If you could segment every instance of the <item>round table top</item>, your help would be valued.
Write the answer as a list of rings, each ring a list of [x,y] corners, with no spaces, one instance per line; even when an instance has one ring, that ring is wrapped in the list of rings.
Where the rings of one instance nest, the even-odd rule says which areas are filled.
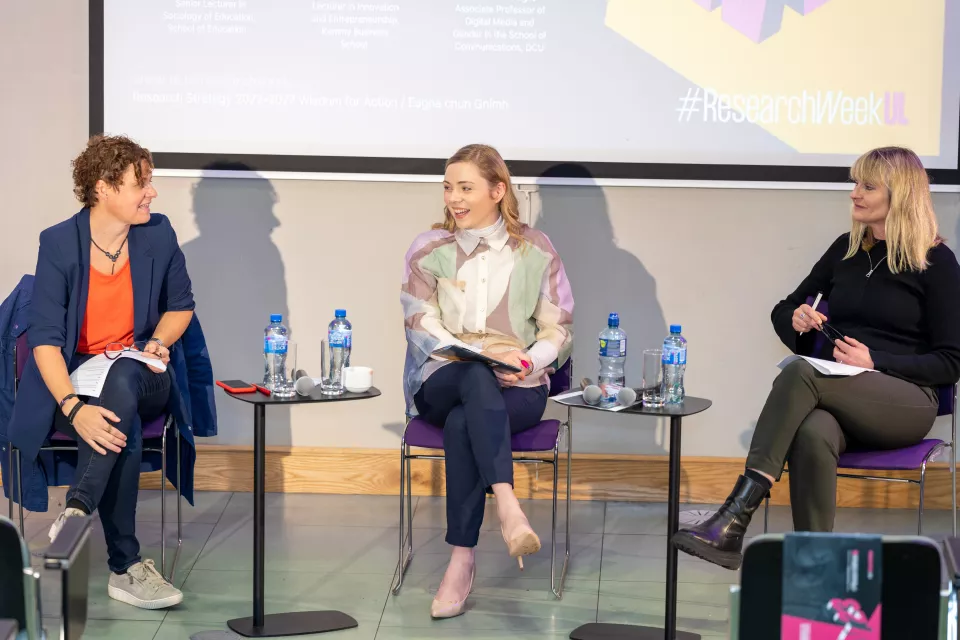
[[[692,415],[703,412],[712,406],[712,401],[707,399],[690,396],[686,396],[681,404],[673,404],[655,408],[643,406],[642,403],[638,403],[622,411],[621,413],[669,417],[683,417]]]
[[[582,403],[582,399],[577,398],[578,402],[568,404],[574,408],[601,411],[615,415],[623,414],[634,415],[644,415],[656,417],[684,417],[700,413],[711,407],[712,401],[707,399],[690,396],[686,396],[682,404],[673,404],[655,408],[642,405],[639,401],[634,405],[628,408],[616,411]]]
[[[227,396],[250,404],[273,405],[286,405],[359,400],[374,398],[382,394],[375,386],[361,393],[355,393],[347,391],[339,395],[322,395],[319,386],[313,389],[310,395],[305,396],[298,394],[290,398],[279,398],[272,395],[268,396],[258,391],[243,394],[225,392]]]

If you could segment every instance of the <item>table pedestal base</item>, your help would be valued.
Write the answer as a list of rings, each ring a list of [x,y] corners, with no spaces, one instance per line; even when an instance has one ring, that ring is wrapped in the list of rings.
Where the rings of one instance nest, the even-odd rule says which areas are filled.
[[[263,626],[254,626],[252,617],[238,618],[226,622],[232,631],[245,637],[260,638],[315,634],[357,627],[358,623],[355,619],[339,611],[309,611],[272,614],[264,615]]]
[[[589,623],[576,628],[570,635],[571,640],[663,640],[665,636],[664,628],[607,623]],[[674,636],[675,640],[700,640],[700,634],[681,631],[677,631]]]

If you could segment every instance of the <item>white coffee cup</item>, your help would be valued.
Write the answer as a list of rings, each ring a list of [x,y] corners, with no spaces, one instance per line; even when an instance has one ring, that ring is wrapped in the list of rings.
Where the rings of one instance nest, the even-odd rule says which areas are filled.
[[[348,392],[361,393],[367,391],[372,385],[372,375],[373,371],[370,367],[356,366],[352,366],[343,368],[342,378],[344,386]]]

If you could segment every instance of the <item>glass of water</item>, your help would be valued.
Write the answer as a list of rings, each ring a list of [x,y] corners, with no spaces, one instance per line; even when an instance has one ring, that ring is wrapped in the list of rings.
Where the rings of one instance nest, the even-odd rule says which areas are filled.
[[[297,370],[297,343],[288,339],[287,346],[287,351],[285,356],[281,374],[282,380],[277,382],[271,393],[278,398],[290,398],[296,396],[295,383],[295,374]]]
[[[341,377],[342,369],[342,364],[336,360],[334,351],[330,348],[327,340],[321,340],[321,393],[324,395],[341,395],[344,391]]]
[[[664,402],[661,385],[662,381],[662,349],[648,349],[643,351],[642,405],[650,407],[659,407],[663,406]]]

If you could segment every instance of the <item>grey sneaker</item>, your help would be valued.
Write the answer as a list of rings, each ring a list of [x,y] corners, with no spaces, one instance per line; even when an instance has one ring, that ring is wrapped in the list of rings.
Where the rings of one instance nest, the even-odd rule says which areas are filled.
[[[49,530],[48,535],[50,542],[53,543],[64,525],[66,518],[76,516],[86,516],[87,514],[82,510],[74,508],[67,508],[59,515]]]
[[[126,574],[120,575],[111,572],[108,587],[108,596],[114,599],[144,609],[161,609],[179,604],[183,598],[182,592],[167,582],[155,567],[153,560],[148,560],[135,564],[128,568]]]

